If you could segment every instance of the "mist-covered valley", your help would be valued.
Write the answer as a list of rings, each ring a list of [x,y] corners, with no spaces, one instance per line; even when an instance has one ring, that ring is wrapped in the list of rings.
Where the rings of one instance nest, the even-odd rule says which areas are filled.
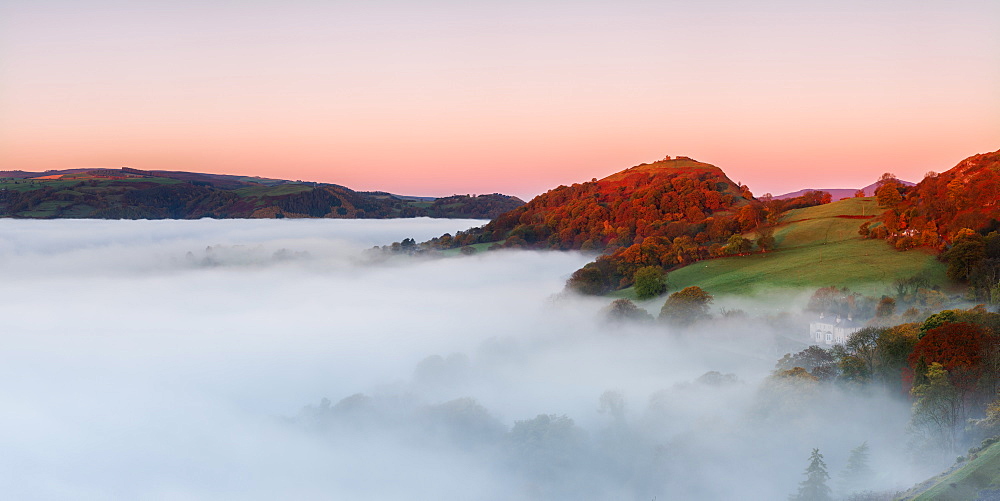
[[[745,311],[684,331],[655,322],[612,322],[602,311],[611,300],[563,294],[565,280],[594,256],[573,252],[498,251],[444,258],[404,257],[374,260],[366,249],[410,237],[418,241],[483,223],[475,220],[205,220],[189,221],[0,220],[0,335],[0,384],[5,412],[0,415],[0,490],[15,499],[781,499],[796,491],[813,448],[823,451],[837,494],[849,451],[867,442],[876,474],[863,489],[902,490],[943,465],[916,461],[908,446],[909,403],[872,388],[857,390],[790,385],[770,376],[782,354],[808,346],[807,327],[799,314],[812,291],[779,291],[751,298],[716,298],[715,308]],[[663,299],[639,304],[655,315]]]

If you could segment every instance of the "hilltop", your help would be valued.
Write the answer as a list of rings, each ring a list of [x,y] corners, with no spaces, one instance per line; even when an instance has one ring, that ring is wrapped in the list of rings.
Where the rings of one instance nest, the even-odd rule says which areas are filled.
[[[243,176],[173,171],[151,171],[123,168],[119,169],[76,169],[44,172],[0,171],[0,217],[37,218],[161,219],[224,218],[385,218],[400,217],[491,218],[524,204],[516,197],[498,194],[480,195],[455,195],[441,198],[401,196],[383,192],[357,192],[341,185]]]

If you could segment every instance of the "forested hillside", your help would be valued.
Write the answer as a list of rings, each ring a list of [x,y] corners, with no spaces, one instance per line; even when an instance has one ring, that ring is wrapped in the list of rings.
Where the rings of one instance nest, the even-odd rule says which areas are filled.
[[[898,248],[903,249],[919,246],[935,246],[941,248],[954,242],[963,228],[982,233],[1000,229],[1000,151],[968,157],[949,171],[938,174],[931,172],[915,187],[905,187],[896,183],[891,183],[894,190],[886,191],[879,199],[885,210],[874,223],[867,227],[870,237],[886,239]]]
[[[878,200],[884,211],[874,220],[861,226],[860,233],[870,238],[884,239],[898,250],[927,247],[941,252],[940,258],[948,264],[948,274],[951,279],[967,282],[971,285],[971,293],[978,300],[1000,302],[1000,197],[1000,151],[968,157],[952,169],[939,174],[930,173],[914,187],[906,188],[888,178],[878,190]]]
[[[144,171],[126,169],[78,170],[50,173],[0,172],[0,217],[37,218],[165,219],[226,218],[382,218],[403,217],[490,218],[522,205],[519,198],[498,194],[473,196],[465,195],[425,199],[398,196],[380,192],[358,192],[339,185],[221,175],[165,171]]]

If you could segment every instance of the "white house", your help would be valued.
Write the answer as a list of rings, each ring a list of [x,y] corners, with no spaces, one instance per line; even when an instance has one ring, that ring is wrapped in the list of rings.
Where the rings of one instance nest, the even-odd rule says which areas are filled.
[[[850,315],[844,321],[838,314],[835,318],[831,317],[826,317],[821,313],[818,320],[810,323],[809,331],[811,341],[819,344],[832,345],[845,343],[850,335],[860,330],[862,326],[854,322]]]

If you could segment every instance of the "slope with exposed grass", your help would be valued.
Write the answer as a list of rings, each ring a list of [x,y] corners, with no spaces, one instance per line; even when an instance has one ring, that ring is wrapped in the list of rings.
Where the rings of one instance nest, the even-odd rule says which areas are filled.
[[[900,499],[907,501],[960,501],[982,499],[996,499],[1000,493],[1000,443],[995,443],[980,452],[972,459],[963,465],[923,484],[931,483],[930,487],[917,494],[908,494]]]
[[[949,284],[945,274],[945,265],[937,260],[933,253],[921,249],[900,252],[881,241],[863,239],[858,233],[859,225],[880,211],[874,198],[855,198],[808,208],[793,210],[784,215],[775,230],[776,249],[772,252],[704,260],[670,272],[668,280],[672,291],[696,284],[714,294],[747,294],[759,289],[782,287],[820,287],[827,286],[848,287],[867,294],[884,293],[893,280],[921,274],[933,283],[941,285]],[[628,298],[633,294],[629,289],[620,294]]]

